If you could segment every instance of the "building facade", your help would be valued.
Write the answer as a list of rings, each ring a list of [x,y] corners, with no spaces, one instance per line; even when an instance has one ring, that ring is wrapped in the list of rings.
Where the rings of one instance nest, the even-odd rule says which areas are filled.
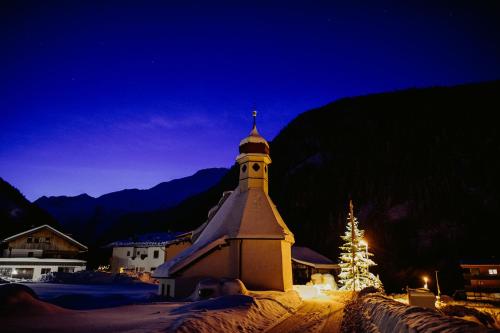
[[[236,159],[239,166],[239,183],[237,188],[232,191],[224,193],[218,205],[211,209],[207,221],[193,233],[193,244],[154,271],[153,276],[160,280],[159,294],[172,297],[184,297],[193,292],[198,282],[205,278],[238,278],[249,288],[255,290],[276,290],[283,291],[292,289],[291,247],[295,238],[284,222],[268,194],[268,168],[271,161],[269,154],[269,144],[257,131],[254,117],[254,125],[250,135],[241,141],[239,147],[239,154]]]
[[[69,236],[48,225],[42,225],[7,238],[1,241],[3,251],[0,260],[0,277],[29,280],[38,280],[44,274],[52,272],[77,272],[86,268],[86,262],[83,258],[83,254],[87,251],[87,247]]]
[[[465,263],[460,265],[463,271],[463,275],[465,282],[465,288],[467,299],[476,300],[491,300],[496,301],[500,300],[500,263],[496,262],[486,263],[481,263],[478,262],[474,263]]]
[[[191,243],[189,234],[173,233],[153,233],[151,234],[145,234],[131,239],[116,241],[108,245],[112,250],[112,255],[110,263],[112,273],[150,273],[166,261],[172,258],[192,244]]]
[[[340,271],[340,266],[321,254],[307,247],[302,247],[294,245],[291,250],[292,256],[292,262],[293,278],[294,284],[305,284],[310,281],[313,274],[330,274],[337,277]]]

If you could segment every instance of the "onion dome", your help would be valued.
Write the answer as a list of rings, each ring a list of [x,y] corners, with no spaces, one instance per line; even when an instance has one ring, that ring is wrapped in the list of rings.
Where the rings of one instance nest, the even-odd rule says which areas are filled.
[[[239,154],[265,154],[269,155],[270,150],[268,142],[260,135],[257,129],[256,124],[256,116],[257,112],[253,110],[253,126],[252,130],[249,135],[240,142],[239,149]]]

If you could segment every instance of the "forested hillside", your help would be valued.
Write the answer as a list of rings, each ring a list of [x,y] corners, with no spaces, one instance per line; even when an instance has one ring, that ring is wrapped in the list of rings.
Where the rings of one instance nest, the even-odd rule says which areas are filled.
[[[290,229],[294,232],[297,244],[309,246],[336,260],[339,252],[340,234],[344,229],[348,200],[352,197],[361,228],[366,230],[368,242],[378,264],[377,271],[390,291],[407,285],[420,286],[422,274],[432,275],[435,269],[440,270],[445,291],[460,288],[461,278],[458,263],[460,259],[475,258],[483,259],[498,255],[496,226],[500,220],[499,203],[500,171],[500,141],[496,114],[500,108],[500,81],[447,88],[412,89],[397,92],[342,99],[326,106],[303,113],[282,130],[271,143],[270,194]],[[126,224],[142,221],[151,229],[172,229],[185,230],[196,227],[204,221],[209,208],[217,203],[222,191],[234,188],[237,183],[237,172],[234,167],[220,183],[206,192],[188,199],[175,208],[146,214],[128,215],[122,222]]]

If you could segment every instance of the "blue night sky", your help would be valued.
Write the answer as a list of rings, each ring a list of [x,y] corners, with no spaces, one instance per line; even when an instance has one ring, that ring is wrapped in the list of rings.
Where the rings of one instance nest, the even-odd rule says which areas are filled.
[[[392,1],[268,2],[248,1],[215,2],[211,1],[32,1],[2,2],[0,6],[1,70],[0,91],[0,176],[18,188],[32,201],[42,195],[77,195],[85,192],[94,196],[125,188],[148,188],[162,181],[189,175],[202,168],[231,166],[237,153],[237,143],[250,131],[252,106],[259,110],[259,131],[270,140],[291,120],[300,113],[344,97],[409,88],[500,79],[499,12],[497,1]]]

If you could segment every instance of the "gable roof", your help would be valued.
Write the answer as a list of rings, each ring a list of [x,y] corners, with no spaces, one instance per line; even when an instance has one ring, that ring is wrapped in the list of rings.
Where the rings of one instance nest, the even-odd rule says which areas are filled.
[[[159,266],[153,273],[153,277],[166,277],[171,275],[193,262],[203,254],[206,253],[205,249],[209,249],[218,244],[229,239],[279,239],[294,243],[294,237],[292,233],[285,224],[268,194],[259,188],[251,188],[243,192],[238,186],[223,202],[215,214],[209,221],[191,246],[183,251],[169,261]]]
[[[339,266],[333,262],[333,261],[319,253],[307,247],[292,246],[291,253],[292,257],[292,261],[308,266],[321,269],[321,268],[326,269],[333,269]]]
[[[4,243],[15,239],[42,229],[46,228],[52,231],[56,234],[79,247],[82,249],[87,250],[87,246],[84,245],[77,241],[71,237],[57,230],[49,225],[45,224],[25,231],[14,235],[7,238],[3,239],[0,243]]]
[[[180,232],[158,232],[154,233],[149,233],[143,234],[133,237],[126,239],[115,241],[111,243],[106,246],[107,248],[112,247],[128,247],[132,246],[139,247],[149,247],[164,246],[181,242],[186,241],[190,239],[190,233]]]

